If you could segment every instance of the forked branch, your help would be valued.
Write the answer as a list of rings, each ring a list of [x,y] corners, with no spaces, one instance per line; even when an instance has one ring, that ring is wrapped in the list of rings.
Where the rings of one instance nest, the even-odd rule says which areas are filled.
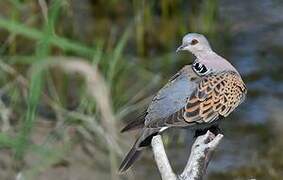
[[[201,180],[204,176],[212,154],[220,142],[223,137],[222,133],[215,136],[215,135],[208,130],[206,134],[198,137],[197,138],[192,146],[190,156],[185,167],[183,171],[180,175],[176,175],[173,171],[170,164],[165,151],[162,139],[160,135],[153,137],[151,145],[153,150],[155,160],[161,175],[162,180]]]

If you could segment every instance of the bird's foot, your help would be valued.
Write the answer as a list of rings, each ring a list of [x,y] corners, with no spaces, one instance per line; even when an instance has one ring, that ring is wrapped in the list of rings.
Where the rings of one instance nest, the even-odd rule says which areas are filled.
[[[196,137],[206,134],[206,133],[208,130],[216,136],[219,134],[223,134],[223,130],[218,126],[211,126],[211,127],[203,129],[197,129],[195,132],[194,138],[195,137]]]

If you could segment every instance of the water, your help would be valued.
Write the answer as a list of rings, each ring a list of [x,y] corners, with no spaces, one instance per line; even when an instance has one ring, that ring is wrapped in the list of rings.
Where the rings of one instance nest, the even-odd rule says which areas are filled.
[[[282,94],[283,96],[283,76],[281,71],[283,66],[282,53],[278,53],[279,49],[283,50],[283,1],[273,1],[267,0],[253,1],[234,1],[226,0],[220,2],[220,15],[224,22],[230,23],[230,33],[232,37],[229,58],[243,76],[248,88],[248,97],[245,103],[241,105],[227,124],[229,131],[233,131],[233,135],[229,136],[229,132],[220,148],[217,159],[212,162],[210,166],[210,173],[213,174],[220,171],[229,174],[229,171],[237,170],[241,171],[241,167],[255,167],[264,170],[260,168],[260,164],[265,162],[267,157],[262,157],[262,149],[269,150],[268,144],[262,140],[272,138],[266,135],[267,132],[274,131],[269,125],[274,121],[271,109],[278,107],[283,107]],[[242,177],[251,178],[253,173],[255,177],[262,178],[264,177],[252,172]],[[282,175],[282,169],[276,169],[278,175],[271,177],[276,179]],[[244,125],[248,128],[255,129],[255,131],[251,130],[244,131],[238,130]]]

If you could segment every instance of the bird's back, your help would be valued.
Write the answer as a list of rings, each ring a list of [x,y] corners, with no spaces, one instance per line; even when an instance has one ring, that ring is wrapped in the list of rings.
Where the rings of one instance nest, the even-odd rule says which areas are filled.
[[[147,110],[147,114],[145,118],[145,124],[146,124],[157,119],[162,119],[167,117],[173,114],[181,109],[186,105],[188,97],[190,96],[195,89],[197,85],[200,80],[200,77],[192,70],[192,66],[191,65],[187,65],[181,69],[178,73],[174,75],[164,87],[160,90],[159,91],[153,99]]]

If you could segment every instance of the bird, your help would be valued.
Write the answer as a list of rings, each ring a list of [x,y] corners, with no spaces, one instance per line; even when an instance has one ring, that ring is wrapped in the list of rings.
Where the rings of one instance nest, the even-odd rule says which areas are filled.
[[[131,149],[123,160],[119,168],[119,172],[122,173],[129,169],[141,154],[142,150],[149,146],[153,137],[172,127],[188,127],[197,131],[208,130],[213,129],[215,133],[219,133],[219,129],[218,125],[220,121],[226,117],[245,100],[247,92],[246,86],[239,73],[231,63],[224,58],[213,51],[207,39],[204,35],[197,33],[188,33],[183,37],[181,46],[177,48],[176,52],[184,51],[188,51],[194,55],[195,59],[192,64],[186,65],[169,79],[168,83],[156,93],[144,114],[140,117],[128,123],[120,132],[123,132],[140,129],[140,134]]]

